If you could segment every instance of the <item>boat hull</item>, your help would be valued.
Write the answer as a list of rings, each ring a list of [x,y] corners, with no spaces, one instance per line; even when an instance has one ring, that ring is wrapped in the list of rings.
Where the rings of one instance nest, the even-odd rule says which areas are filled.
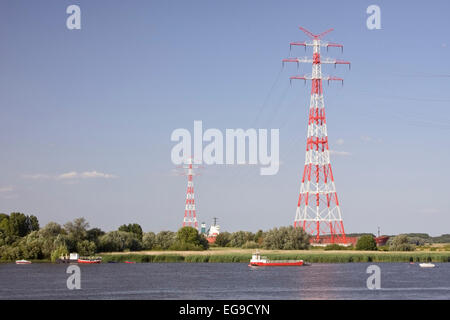
[[[303,266],[304,264],[304,262],[302,261],[290,262],[277,262],[273,261],[275,262],[250,262],[249,266]]]
[[[423,263],[419,264],[420,267],[425,268],[434,268],[435,266],[434,264],[430,263]]]
[[[77,262],[83,264],[97,264],[101,263],[101,260],[88,260],[78,259]]]

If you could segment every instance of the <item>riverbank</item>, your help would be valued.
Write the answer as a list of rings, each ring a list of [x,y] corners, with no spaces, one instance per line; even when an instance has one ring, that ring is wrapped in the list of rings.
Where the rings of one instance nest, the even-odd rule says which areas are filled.
[[[260,253],[270,259],[277,260],[294,260],[301,259],[310,263],[342,263],[375,262],[402,262],[406,263],[413,262],[450,262],[450,251],[421,251],[403,252],[340,250],[336,251],[314,250],[266,250],[260,249]],[[141,263],[166,263],[168,262],[179,263],[248,263],[255,249],[224,248],[213,248],[205,251],[149,251],[127,252],[110,252],[97,254],[97,256],[101,256],[103,263],[114,262],[123,262],[127,261]],[[30,260],[34,263],[49,263],[49,260]],[[15,261],[0,261],[0,263],[10,263]]]
[[[426,251],[398,252],[376,251],[359,251],[351,250],[335,251],[313,250],[260,250],[261,254],[273,260],[289,260],[300,259],[312,263],[342,263],[367,262],[450,262],[450,251],[442,251],[438,252]],[[146,251],[122,253],[117,252],[100,254],[104,262],[118,262],[131,261],[141,263],[175,262],[198,263],[218,263],[249,262],[254,249],[218,248],[202,251]]]

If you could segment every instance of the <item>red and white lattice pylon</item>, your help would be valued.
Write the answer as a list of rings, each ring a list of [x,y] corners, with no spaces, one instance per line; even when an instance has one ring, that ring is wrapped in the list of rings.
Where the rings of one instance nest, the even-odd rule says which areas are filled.
[[[199,166],[195,165],[193,160],[194,159],[190,158],[185,161],[185,164],[181,168],[185,170],[185,174],[188,178],[187,188],[186,195],[186,199],[184,217],[182,227],[189,226],[193,227],[198,230],[198,223],[196,213],[195,201],[194,190],[193,176],[199,175],[194,173],[194,169],[199,168]]]
[[[331,166],[323,94],[323,80],[330,82],[336,80],[343,83],[343,79],[329,76],[322,76],[321,64],[342,64],[351,65],[346,61],[320,57],[320,47],[337,47],[343,49],[343,45],[321,41],[322,37],[334,29],[330,29],[318,35],[313,34],[304,28],[299,28],[308,35],[311,40],[306,42],[292,42],[290,46],[312,47],[313,51],[312,59],[308,57],[300,58],[292,58],[284,59],[282,63],[288,62],[303,63],[312,63],[312,74],[290,77],[291,81],[296,79],[311,80],[312,84],[306,146],[306,156],[295,218],[294,227],[300,227],[312,235],[311,243],[347,243],[346,239],[343,222]]]

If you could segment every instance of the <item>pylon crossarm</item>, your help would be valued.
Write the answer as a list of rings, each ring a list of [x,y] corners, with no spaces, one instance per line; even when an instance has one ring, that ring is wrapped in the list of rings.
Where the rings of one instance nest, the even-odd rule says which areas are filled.
[[[332,28],[328,29],[327,31],[323,32],[315,37],[317,39],[319,39],[323,37],[329,33],[335,30]]]
[[[306,80],[313,80],[318,79],[323,80],[328,82],[329,85],[330,81],[341,81],[342,85],[344,84],[344,79],[342,78],[331,76],[326,76],[318,78],[311,77],[313,76],[311,75],[305,75],[303,76],[291,76],[290,79],[290,84],[292,84],[292,80],[304,80],[305,84],[306,82]]]
[[[199,173],[190,173],[192,174],[186,173],[180,173],[177,175],[182,176],[192,176],[192,177],[196,176],[200,176],[203,174]]]
[[[318,40],[319,39],[323,37],[327,34],[333,31],[334,29],[332,28],[327,30],[327,31],[320,33],[322,34],[316,35],[315,35],[308,30],[300,26],[299,29],[301,30],[312,39]]]
[[[343,52],[343,47],[345,47],[341,44],[328,42],[324,42],[320,44],[322,47],[326,47],[328,52],[329,47],[334,47],[341,48],[341,52]]]
[[[292,80],[304,80],[305,85],[306,84],[306,80],[307,80],[311,79],[309,77],[305,75],[306,76],[291,76],[290,79],[290,83],[292,86]]]
[[[304,46],[304,47],[306,51],[306,46],[309,45],[305,42],[291,42],[290,45],[290,51],[292,48],[292,46]]]
[[[203,170],[204,166],[198,165],[179,165],[181,166],[177,166],[176,168],[183,169],[195,169],[202,168]]]
[[[348,61],[340,60],[332,58],[322,58],[320,61],[321,64],[334,64],[335,66],[339,64],[344,65],[348,65],[350,70],[351,68],[351,63]]]
[[[351,68],[351,63],[347,61],[341,60],[336,60],[335,62],[335,66],[338,64],[348,65],[350,70]]]
[[[312,63],[313,61],[313,60],[307,57],[303,57],[301,58],[287,58],[282,60],[282,62],[283,68],[285,63],[292,62],[297,63],[297,68],[299,65],[299,63]]]
[[[341,47],[342,51],[343,49],[343,45],[335,43],[328,42],[324,42],[320,41],[319,42],[315,41],[306,41],[304,42],[291,42],[290,45],[290,49],[292,49],[292,46],[304,46],[305,48],[308,47],[318,46],[325,47],[328,49],[328,47]]]
[[[325,76],[327,77],[323,77],[322,79],[327,81],[329,85],[330,81],[341,81],[342,85],[344,84],[344,79],[342,78],[331,76]]]

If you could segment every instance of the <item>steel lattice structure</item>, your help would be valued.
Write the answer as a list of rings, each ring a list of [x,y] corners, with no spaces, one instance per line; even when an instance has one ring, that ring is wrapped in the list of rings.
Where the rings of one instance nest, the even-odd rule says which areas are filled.
[[[343,49],[343,45],[335,43],[324,42],[320,39],[334,29],[328,30],[318,35],[313,34],[304,28],[299,28],[308,35],[311,41],[303,42],[292,42],[289,46],[304,46],[306,52],[306,47],[313,47],[313,57],[293,58],[283,59],[283,64],[287,62],[304,63],[312,63],[312,73],[308,75],[290,77],[291,81],[297,79],[312,81],[307,135],[305,165],[302,178],[295,219],[293,227],[300,227],[312,235],[311,242],[316,243],[347,243],[346,239],[343,222],[330,161],[330,155],[323,94],[323,80],[330,81],[337,80],[343,82],[342,78],[322,76],[321,64],[342,64],[351,65],[346,61],[320,57],[320,47],[335,47]]]
[[[188,159],[185,165],[181,167],[186,170],[186,174],[188,178],[186,197],[185,210],[183,222],[183,227],[188,226],[195,227],[198,231],[198,223],[196,215],[195,201],[194,192],[194,182],[193,184],[194,169],[197,168],[193,163],[193,159]]]

